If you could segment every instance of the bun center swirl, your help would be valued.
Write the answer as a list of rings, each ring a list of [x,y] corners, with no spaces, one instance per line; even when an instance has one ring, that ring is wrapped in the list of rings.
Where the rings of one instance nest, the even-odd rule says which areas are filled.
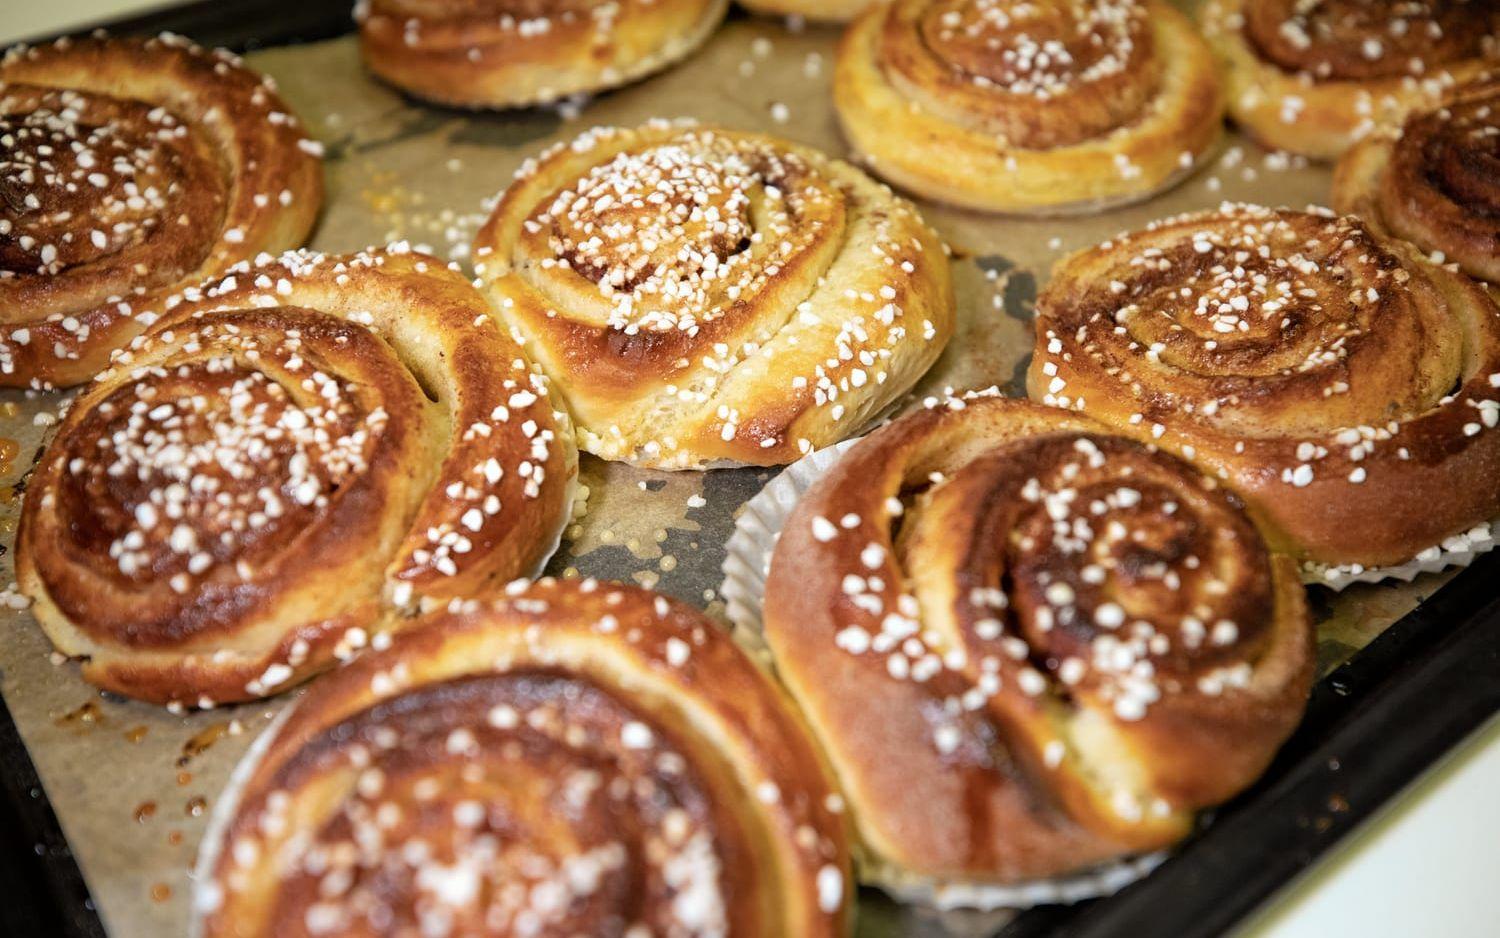
[[[309,827],[283,868],[268,933],[573,935],[602,934],[634,924],[654,934],[758,934],[757,881],[749,840],[732,811],[716,806],[719,768],[703,765],[662,726],[644,719],[614,694],[564,673],[522,669],[501,675],[462,678],[416,690],[347,718],[311,739],[278,774],[276,785],[294,791],[309,785],[323,789],[313,816],[292,818],[267,804],[262,827],[294,822]]]
[[[1335,171],[1332,202],[1342,212],[1363,218],[1378,234],[1399,238],[1431,253],[1433,261],[1452,262],[1477,279],[1500,284],[1500,108],[1500,74],[1487,74],[1446,90],[1441,101],[1413,112],[1401,126],[1373,136],[1348,153]]]
[[[216,355],[144,369],[139,381],[122,385],[88,411],[82,422],[64,439],[66,472],[59,502],[80,549],[92,556],[95,567],[138,585],[160,578],[182,593],[193,579],[211,576],[219,564],[258,564],[272,557],[319,514],[347,481],[362,474],[387,422],[386,410],[321,356],[321,345],[330,338],[341,346],[365,345],[371,355],[385,350],[350,329],[304,331],[313,319],[308,315],[289,320],[290,332],[272,349],[257,336],[240,330],[232,317],[210,323],[198,330],[199,347],[216,347]],[[264,366],[273,360],[281,365],[269,375]]]
[[[1435,201],[1428,194],[1429,188],[1464,211],[1462,228],[1485,227],[1500,236],[1500,110],[1500,81],[1491,80],[1468,88],[1444,107],[1414,116],[1407,122],[1394,146],[1391,158],[1392,177],[1387,185],[1395,191],[1409,193],[1410,200],[1424,208]]]
[[[364,935],[605,936],[801,936],[823,938],[846,934],[849,897],[842,805],[801,722],[765,673],[712,622],[656,594],[595,580],[547,581],[506,589],[506,599],[461,600],[315,685],[243,762],[204,841],[198,869],[201,933],[212,936]]]
[[[227,196],[225,179],[206,141],[165,109],[101,95],[0,84],[0,291],[8,305],[43,302],[69,275],[101,270],[105,277],[89,284],[96,303],[110,296],[126,297],[175,280],[197,267],[207,255],[223,216]]]
[[[1111,857],[1161,847],[1187,834],[1193,811],[1232,797],[1257,775],[1296,720],[1312,676],[1311,636],[1292,562],[1272,555],[1234,497],[1188,464],[1066,412],[981,392],[930,404],[869,435],[806,494],[781,532],[767,577],[766,636],[777,666],[831,753],[871,853],[873,877],[901,885],[905,870],[941,883],[1015,883],[1080,870]]]
[[[282,561],[289,547],[309,538],[351,538],[384,527],[369,501],[373,492],[365,482],[373,464],[422,446],[430,404],[394,353],[370,331],[302,308],[221,312],[179,328],[191,334],[181,347],[169,331],[157,343],[142,341],[128,379],[80,412],[79,422],[59,438],[59,486],[47,494],[73,557],[73,573],[140,597],[137,603],[102,610],[96,590],[58,597],[87,629],[139,646],[171,645],[206,630],[223,630],[255,608],[259,591],[289,572]],[[399,517],[412,510],[399,504],[405,493],[384,507]]]
[[[1433,69],[1494,52],[1497,15],[1491,4],[1476,0],[1265,0],[1245,4],[1245,35],[1265,58],[1288,71],[1309,73],[1320,79],[1365,80],[1420,76]]]
[[[1224,430],[1247,436],[1294,431],[1323,431],[1343,426],[1377,426],[1426,411],[1462,377],[1461,325],[1445,312],[1438,297],[1415,282],[1398,258],[1354,219],[1227,205],[1218,216],[1188,216],[1163,222],[1112,244],[1098,277],[1074,284],[1077,294],[1066,303],[1049,303],[1047,333],[1074,338],[1081,353],[1167,412],[1183,409]],[[1057,399],[1072,399],[1065,380],[1047,389]],[[1361,375],[1361,394],[1350,394],[1354,374]]]
[[[1235,504],[1173,459],[1119,438],[1065,432],[1006,445],[968,463],[920,501],[898,548],[928,623],[951,619],[963,633],[969,658],[995,663],[1000,688],[1009,683],[1034,697],[1051,681],[1061,697],[1102,701],[1121,720],[1140,720],[1163,694],[1248,674],[1270,639],[1274,601],[1269,564],[1259,535]],[[944,551],[937,545],[957,534],[958,551]]]
[[[1070,145],[1103,135],[1136,119],[1157,90],[1159,76],[1144,4],[1129,0],[899,0],[884,30],[880,48],[884,69],[908,97],[944,119],[997,134],[1003,144],[1039,149]],[[1047,114],[1066,114],[1063,121]]]
[[[534,266],[570,269],[577,279],[563,277],[559,290],[593,290],[595,303],[574,308],[584,312],[598,308],[592,323],[628,332],[696,332],[700,326],[753,304],[786,266],[812,254],[825,267],[843,224],[843,206],[838,192],[798,155],[750,140],[704,132],[690,132],[667,141],[623,152],[596,166],[530,215],[518,249],[522,258]]]

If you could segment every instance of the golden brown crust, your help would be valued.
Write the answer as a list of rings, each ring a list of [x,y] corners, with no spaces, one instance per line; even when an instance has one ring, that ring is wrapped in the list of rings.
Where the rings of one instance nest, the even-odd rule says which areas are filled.
[[[1494,143],[1500,131],[1500,77],[1493,75],[1455,87],[1437,108],[1413,113],[1401,127],[1381,129],[1356,145],[1340,160],[1335,172],[1332,201],[1338,211],[1360,217],[1377,233],[1406,240],[1457,264],[1472,276],[1500,285],[1500,163]]]
[[[1228,799],[1255,779],[1300,717],[1314,673],[1312,632],[1292,561],[1270,555],[1232,497],[1189,467],[1071,413],[1026,402],[972,395],[912,413],[853,447],[803,498],[782,530],[766,584],[765,629],[779,671],[829,754],[878,877],[1000,885],[1072,872],[1123,854],[1169,845],[1189,831],[1193,811]]]
[[[225,279],[193,291],[169,316],[131,344],[74,402],[28,484],[18,537],[16,576],[58,650],[84,659],[83,676],[99,686],[143,700],[203,705],[275,694],[360,648],[419,599],[442,600],[530,574],[551,549],[570,510],[576,459],[567,425],[555,418],[545,387],[463,277],[430,258],[397,250],[343,257],[297,254],[234,268]]]
[[[847,22],[873,4],[877,0],[738,0],[740,6],[754,13],[766,15],[797,17],[816,22],[838,23]]]
[[[475,240],[475,267],[499,313],[522,335],[572,412],[582,448],[601,456],[672,470],[722,462],[779,465],[854,433],[909,388],[936,358],[954,329],[949,265],[940,242],[912,207],[849,165],[771,137],[656,122],[634,130],[596,129],[524,166]]]
[[[1227,205],[1214,212],[1171,218],[1062,260],[1038,303],[1037,344],[1028,382],[1032,398],[1080,410],[1120,430],[1182,455],[1221,477],[1244,498],[1276,548],[1319,563],[1380,566],[1405,562],[1421,551],[1500,514],[1500,309],[1483,288],[1461,275],[1427,263],[1406,245],[1375,238],[1356,218]]]
[[[380,78],[419,97],[447,105],[501,108],[547,103],[581,93],[603,90],[625,84],[671,65],[699,48],[723,18],[729,0],[391,0],[367,0],[356,7],[362,52],[368,67]]]
[[[1310,5],[1284,0],[1208,0],[1200,11],[1203,30],[1225,73],[1230,114],[1244,129],[1267,146],[1320,159],[1335,159],[1383,123],[1400,123],[1410,110],[1434,103],[1452,84],[1469,79],[1500,61],[1500,15],[1491,4],[1449,0],[1377,0],[1324,0]]]
[[[173,295],[265,251],[279,251],[301,244],[314,224],[322,201],[321,147],[309,140],[270,80],[248,69],[232,53],[202,49],[181,38],[165,34],[153,39],[65,39],[46,46],[13,48],[0,63],[0,128],[17,141],[0,181],[6,197],[0,201],[0,386],[68,386],[87,380],[108,363],[110,354],[156,321]]]
[[[903,188],[953,204],[990,211],[1039,214],[1085,211],[1145,198],[1181,179],[1220,138],[1223,103],[1213,59],[1185,16],[1158,0],[1088,0],[1021,4],[1012,0],[900,0],[872,7],[851,26],[840,43],[834,79],[835,104],[847,138],[873,171]],[[1067,55],[1046,52],[1055,44],[1067,50]]]
[[[842,936],[849,917],[848,850],[842,809],[815,747],[785,697],[712,622],[681,604],[627,585],[545,580],[497,600],[460,602],[398,636],[389,650],[365,656],[317,683],[240,769],[230,798],[200,856],[199,933],[205,936],[301,935],[315,917],[345,934],[391,934],[441,912],[457,934],[620,934],[642,925],[652,934]]]

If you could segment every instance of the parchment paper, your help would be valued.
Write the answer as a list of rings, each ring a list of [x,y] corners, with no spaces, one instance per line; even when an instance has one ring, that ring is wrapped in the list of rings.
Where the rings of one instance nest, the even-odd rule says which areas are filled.
[[[687,117],[780,135],[843,156],[828,93],[836,30],[739,17],[726,24],[703,51],[675,70],[599,99],[550,110],[476,115],[412,103],[363,74],[353,39],[256,52],[249,62],[277,78],[286,97],[327,147],[328,204],[312,246],[325,251],[348,251],[399,237],[430,246],[439,254],[465,262],[469,237],[523,158],[598,123],[632,125],[653,117]],[[99,694],[80,681],[75,666],[50,661],[50,646],[29,613],[0,607],[0,690],[28,747],[110,934],[128,936],[181,935],[187,927],[191,886],[188,875],[207,812],[238,757],[286,700],[184,715]],[[1180,189],[1146,203],[1091,218],[1040,221],[1002,220],[925,203],[922,211],[954,247],[960,325],[949,350],[913,394],[994,385],[1019,395],[1031,343],[1030,315],[1038,284],[1056,256],[1158,217],[1234,199],[1300,206],[1326,200],[1330,175],[1231,137],[1224,150]],[[718,595],[723,548],[739,506],[771,476],[769,471],[733,470],[673,474],[638,470],[585,457],[581,472],[591,491],[587,516],[570,528],[549,572],[630,580],[693,602],[723,620]],[[1440,574],[1398,586],[1356,586],[1339,596],[1315,589],[1324,669],[1340,663],[1447,580]],[[19,456],[0,475],[0,586],[14,581],[11,552],[20,493],[10,488],[30,466],[61,397],[0,392],[0,434],[20,442]],[[998,918],[936,915],[899,907],[869,890],[861,893],[860,938],[904,934],[983,934]]]

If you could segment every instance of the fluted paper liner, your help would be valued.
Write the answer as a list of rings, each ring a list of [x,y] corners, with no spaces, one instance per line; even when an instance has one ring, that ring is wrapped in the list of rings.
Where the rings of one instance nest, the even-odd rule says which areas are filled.
[[[1450,568],[1464,567],[1495,547],[1500,528],[1500,518],[1447,538],[1440,544],[1424,549],[1413,559],[1403,564],[1383,567],[1365,567],[1359,564],[1343,566],[1304,563],[1301,572],[1304,583],[1320,585],[1340,591],[1356,583],[1376,583],[1388,580],[1408,582],[1425,573],[1437,573]]]

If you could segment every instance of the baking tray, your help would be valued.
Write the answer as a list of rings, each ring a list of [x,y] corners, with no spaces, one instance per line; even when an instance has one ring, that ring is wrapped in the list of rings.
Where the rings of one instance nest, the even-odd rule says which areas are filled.
[[[919,934],[1027,936],[1216,935],[1230,930],[1500,709],[1500,556],[1492,554],[1462,572],[1420,578],[1409,586],[1355,587],[1341,596],[1314,589],[1323,671],[1304,720],[1263,778],[1234,802],[1219,809],[1154,874],[1111,898],[1008,915],[939,915],[896,905],[873,891],[861,891],[858,938]],[[238,754],[281,703],[178,717],[87,690],[70,666],[39,668],[48,646],[28,614],[0,613],[0,691],[0,935],[93,935],[178,934],[185,920],[186,873],[205,814]],[[388,91],[361,133],[324,119],[314,132],[330,145],[330,205],[363,204],[360,222],[331,210],[314,244],[322,249],[352,249],[338,237],[389,220],[388,235],[435,243],[474,222],[474,199],[433,206],[400,184],[425,164],[420,139],[448,139],[492,193],[506,182],[517,157],[605,118],[624,123],[676,112],[651,106],[691,89],[696,116],[783,135],[843,153],[815,83],[827,80],[834,31],[785,31],[780,23],[733,15],[730,25],[673,80],[670,74],[584,106],[581,122],[552,111],[474,116],[402,102]],[[1288,203],[1325,199],[1326,171],[1270,177],[1265,155],[1233,139],[1213,165],[1179,193],[1099,218],[1056,222],[1004,222],[924,204],[924,211],[957,248],[959,297],[967,325],[920,391],[995,383],[1017,392],[1029,343],[1029,308],[1049,258],[1120,229],[1194,205],[1212,205],[1212,196],[1248,198],[1267,190]],[[582,475],[593,492],[589,515],[572,531],[550,572],[640,581],[722,614],[715,589],[735,510],[772,475],[765,470],[729,470],[700,474],[650,473],[586,458]],[[282,82],[295,108],[319,125],[308,103],[339,95],[339,82],[356,72],[348,0],[202,0],[105,25],[116,33],[178,32],[241,52],[346,37],[319,48],[334,80]],[[20,439],[17,469],[0,480],[11,485],[39,451],[41,432],[29,418],[57,401],[9,393],[0,403],[20,415],[0,420],[0,434]],[[0,574],[8,583],[16,491],[0,499]],[[139,821],[138,789],[171,791],[173,782],[136,776],[176,772],[180,790]],[[786,128],[767,118],[767,103],[778,94],[800,114]],[[504,147],[504,172],[473,165],[486,146]],[[113,811],[123,830],[97,828],[99,810]],[[250,61],[279,78],[275,55]],[[37,699],[76,704],[50,707],[39,721]],[[694,493],[707,504],[683,511]],[[706,81],[684,73],[713,68]],[[64,830],[78,836],[76,859]],[[143,735],[124,750],[120,736]]]

